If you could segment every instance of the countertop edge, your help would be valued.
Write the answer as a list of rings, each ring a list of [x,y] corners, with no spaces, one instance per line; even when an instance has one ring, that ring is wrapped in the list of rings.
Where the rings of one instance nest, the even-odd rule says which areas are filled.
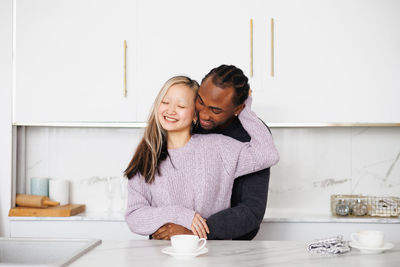
[[[336,217],[329,215],[319,215],[317,214],[309,215],[305,215],[287,216],[274,216],[268,215],[263,219],[262,223],[367,223],[390,224],[400,224],[400,218],[361,218],[351,217],[345,218]],[[124,214],[120,213],[85,213],[69,217],[8,217],[10,221],[88,221],[121,222],[125,222]]]

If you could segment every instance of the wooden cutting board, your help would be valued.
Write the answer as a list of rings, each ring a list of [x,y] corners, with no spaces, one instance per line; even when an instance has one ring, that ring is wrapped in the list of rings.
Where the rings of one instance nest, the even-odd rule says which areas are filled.
[[[22,216],[45,217],[66,217],[75,215],[85,211],[85,205],[79,204],[69,204],[67,205],[59,206],[44,208],[38,208],[18,207],[10,209],[9,216]]]

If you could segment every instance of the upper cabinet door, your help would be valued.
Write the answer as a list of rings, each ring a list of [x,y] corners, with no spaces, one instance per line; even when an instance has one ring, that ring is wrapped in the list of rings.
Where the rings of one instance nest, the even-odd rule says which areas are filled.
[[[133,93],[136,49],[136,2],[126,0],[16,0],[16,76],[14,122],[48,122],[55,121],[64,122],[91,121],[101,122],[112,121],[132,121],[136,119],[133,104],[135,98]],[[127,95],[124,97],[124,40],[127,41],[126,69],[127,73]]]
[[[254,88],[254,107],[266,122],[289,123],[349,122],[350,123],[365,122],[400,123],[400,77],[400,1],[392,0],[355,0],[351,1],[341,0],[272,0],[263,2],[264,29],[265,33],[262,41],[265,45],[263,60],[263,86]],[[274,48],[274,77],[271,76],[271,47]],[[271,18],[274,18],[274,47],[271,43]]]
[[[240,68],[249,76],[251,68],[250,39],[250,19],[254,18],[259,11],[260,1],[226,0],[215,1],[211,0],[198,1],[176,0],[138,0],[138,63],[140,67],[138,71],[138,115],[141,120],[146,120],[151,106],[158,92],[166,80],[177,75],[186,75],[197,80],[200,84],[202,78],[213,68],[223,64],[233,64]],[[256,59],[252,68],[256,68]]]

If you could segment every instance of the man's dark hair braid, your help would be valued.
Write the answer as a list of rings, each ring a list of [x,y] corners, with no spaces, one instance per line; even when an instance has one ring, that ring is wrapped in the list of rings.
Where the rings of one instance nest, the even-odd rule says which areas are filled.
[[[244,103],[248,96],[250,87],[248,82],[248,78],[244,74],[242,70],[232,65],[221,65],[218,67],[213,69],[203,78],[202,83],[209,77],[211,77],[213,83],[217,86],[224,89],[224,88],[233,87],[235,92],[232,100],[234,105],[239,105]]]

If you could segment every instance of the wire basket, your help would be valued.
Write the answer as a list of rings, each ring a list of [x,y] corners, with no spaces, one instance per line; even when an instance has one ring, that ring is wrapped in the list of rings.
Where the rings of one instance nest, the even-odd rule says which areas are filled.
[[[373,196],[351,195],[331,195],[331,211],[334,216],[343,216],[366,217],[399,217],[400,213],[400,198],[396,197],[379,197]]]

